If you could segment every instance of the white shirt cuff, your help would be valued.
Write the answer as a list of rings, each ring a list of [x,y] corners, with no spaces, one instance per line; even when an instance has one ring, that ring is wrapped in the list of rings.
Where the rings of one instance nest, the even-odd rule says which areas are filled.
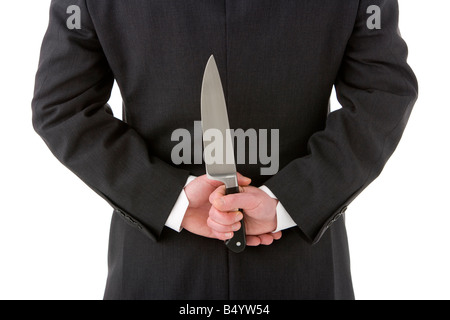
[[[297,225],[281,203],[279,200],[276,208],[277,222],[277,227],[276,229],[273,233],[287,229],[297,226]],[[270,197],[278,200],[276,196],[272,193],[270,189],[263,185],[258,189],[260,189],[270,196]]]
[[[177,232],[181,232],[182,228],[181,226],[184,216],[189,205],[189,201],[183,188],[165,224],[164,225]],[[189,176],[185,185],[185,187],[192,181],[197,177],[193,176]]]

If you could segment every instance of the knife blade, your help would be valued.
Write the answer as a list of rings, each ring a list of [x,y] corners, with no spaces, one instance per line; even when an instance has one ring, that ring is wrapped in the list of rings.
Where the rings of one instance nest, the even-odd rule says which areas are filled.
[[[204,155],[207,176],[211,179],[220,181],[224,183],[226,187],[226,195],[230,194],[239,193],[239,187],[237,179],[237,173],[234,155],[233,143],[230,130],[226,103],[222,84],[216,62],[212,54],[208,61],[204,72],[201,95],[201,114],[203,135]],[[238,253],[243,252],[246,246],[245,227],[242,219],[240,229],[234,233],[233,238],[225,241],[226,246],[233,252]],[[214,156],[206,150],[214,145]],[[212,133],[214,133],[214,139],[212,139]]]

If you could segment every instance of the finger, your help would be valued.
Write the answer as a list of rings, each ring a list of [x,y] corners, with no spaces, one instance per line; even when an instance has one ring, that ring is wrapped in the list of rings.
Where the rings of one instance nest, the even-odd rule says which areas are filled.
[[[260,205],[261,199],[254,194],[250,193],[246,193],[245,191],[240,193],[223,196],[220,197],[219,192],[215,195],[214,193],[211,195],[210,200],[214,200],[211,203],[215,208],[221,211],[231,211],[237,208],[240,208],[244,210],[250,210],[254,209]]]
[[[221,186],[220,186],[214,191],[213,191],[209,197],[209,200],[211,204],[217,199],[222,197],[225,196],[226,190],[225,186],[223,185]]]
[[[226,196],[226,189],[225,185],[220,185],[216,190],[212,192],[209,198],[210,203],[212,204],[215,200],[220,198]],[[241,185],[239,187],[239,193],[242,193],[246,192],[245,186]],[[228,211],[230,211],[229,209]]]
[[[213,230],[220,233],[225,233],[237,231],[241,228],[241,223],[239,222],[235,223],[231,225],[225,225],[218,223],[212,219],[208,217],[207,221],[207,225]]]
[[[246,245],[249,246],[259,246],[261,243],[261,241],[259,237],[257,236],[246,236]]]
[[[258,236],[260,238],[262,246],[263,245],[271,245],[273,243],[274,239],[274,237],[270,234],[263,234]]]
[[[214,188],[217,188],[223,185],[223,182],[217,180],[209,179],[207,175],[203,175],[198,177],[197,176],[196,181],[197,179],[209,185]]]
[[[273,243],[273,240],[278,240],[282,237],[282,233],[281,231],[276,233],[265,234],[257,236],[248,236],[248,234],[246,238],[247,244],[249,246],[269,245]]]
[[[282,235],[282,231],[278,231],[280,232],[272,233],[272,237],[273,235],[274,240],[277,240],[281,239]]]
[[[213,207],[212,206],[209,212],[209,218],[210,218],[217,223],[224,225],[232,225],[237,222],[241,221],[243,219],[243,215],[241,211],[222,212]]]
[[[225,232],[227,233],[218,232],[214,230],[212,230],[212,233],[216,239],[224,241],[228,240],[232,238],[233,238],[234,234],[233,232]]]
[[[245,186],[250,185],[251,181],[251,179],[242,175],[243,174],[237,173],[238,183],[238,185]]]

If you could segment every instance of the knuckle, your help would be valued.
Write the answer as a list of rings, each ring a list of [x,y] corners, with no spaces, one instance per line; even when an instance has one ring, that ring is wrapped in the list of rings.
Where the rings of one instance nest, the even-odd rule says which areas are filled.
[[[209,198],[209,202],[212,204],[213,204],[215,200],[218,196],[217,197],[217,193],[215,190],[214,192],[210,194]]]
[[[236,222],[235,219],[235,213],[233,212],[231,212],[225,215],[224,216],[227,224],[234,224]]]
[[[207,221],[207,226],[214,230],[214,224],[212,219],[210,218],[208,218]]]
[[[228,213],[219,211],[217,211],[217,222],[218,222],[222,224],[228,225],[232,224],[231,221],[230,217],[229,217]]]
[[[215,208],[213,207],[212,206],[209,212],[209,218],[213,219],[217,217],[217,213]]]

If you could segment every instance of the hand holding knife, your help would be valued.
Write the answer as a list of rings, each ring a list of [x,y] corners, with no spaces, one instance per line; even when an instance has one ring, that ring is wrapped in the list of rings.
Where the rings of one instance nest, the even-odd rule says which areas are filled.
[[[237,172],[234,157],[234,149],[230,148],[232,141],[229,124],[226,104],[219,72],[214,57],[211,55],[206,66],[203,79],[201,97],[201,111],[203,135],[203,141],[205,149],[213,142],[207,137],[206,133],[210,130],[216,130],[221,133],[223,150],[221,150],[222,161],[217,161],[217,153],[215,159],[212,159],[208,153],[205,154],[206,171],[208,178],[220,181],[224,183],[226,187],[226,194],[230,194],[239,193],[239,187],[237,179]],[[244,251],[246,244],[246,235],[244,222],[242,220],[240,229],[234,233],[233,238],[225,241],[226,246],[232,251],[238,253]]]

